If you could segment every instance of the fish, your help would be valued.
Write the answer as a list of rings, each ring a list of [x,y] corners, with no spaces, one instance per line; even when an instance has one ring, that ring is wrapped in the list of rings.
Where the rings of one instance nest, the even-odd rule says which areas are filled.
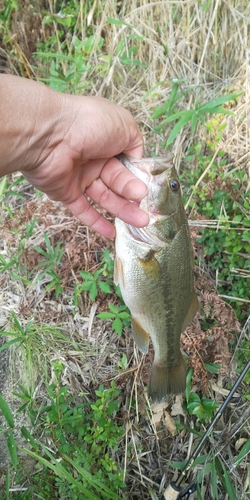
[[[149,222],[146,227],[137,228],[116,217],[115,224],[116,228],[115,249],[114,284],[119,285],[123,299],[131,313],[132,336],[140,352],[147,355],[151,338],[154,350],[154,359],[151,370],[149,384],[149,394],[153,402],[165,400],[167,396],[184,392],[186,383],[186,374],[185,363],[180,350],[180,336],[193,319],[199,307],[197,296],[194,289],[194,258],[187,218],[183,204],[180,183],[173,161],[173,156],[137,159],[121,154],[116,157],[138,178],[145,182],[148,191],[146,196],[139,202],[139,207],[149,215]]]

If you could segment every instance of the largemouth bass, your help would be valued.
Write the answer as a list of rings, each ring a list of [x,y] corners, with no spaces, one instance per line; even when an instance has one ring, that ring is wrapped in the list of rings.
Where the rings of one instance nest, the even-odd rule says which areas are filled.
[[[198,300],[194,290],[193,261],[193,253],[187,219],[183,205],[180,184],[176,171],[170,158],[152,158],[139,160],[121,154],[117,158],[137,177],[144,181],[148,188],[148,194],[140,203],[140,208],[146,211],[149,216],[149,224],[143,228],[136,228],[116,218],[116,251],[114,281],[119,284],[124,301],[131,312],[132,322],[132,334],[139,349],[145,355],[148,351],[150,336],[152,341],[155,355],[150,377],[149,392],[154,401],[160,401],[170,394],[177,394],[185,390],[186,371],[184,361],[180,349],[180,335],[192,320],[198,309]]]

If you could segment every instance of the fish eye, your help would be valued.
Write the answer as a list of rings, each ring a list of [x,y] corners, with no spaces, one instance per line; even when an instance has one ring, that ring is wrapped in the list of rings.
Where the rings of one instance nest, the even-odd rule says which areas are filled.
[[[171,179],[170,182],[170,186],[172,190],[173,191],[175,192],[179,190],[180,186],[180,185],[179,181],[175,179]]]

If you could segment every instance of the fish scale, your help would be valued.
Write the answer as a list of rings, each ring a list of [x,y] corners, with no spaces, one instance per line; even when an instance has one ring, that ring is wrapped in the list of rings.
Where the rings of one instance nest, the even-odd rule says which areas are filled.
[[[124,301],[130,310],[132,319],[132,332],[135,342],[142,353],[147,354],[150,336],[154,347],[154,361],[152,366],[149,384],[149,391],[153,401],[161,401],[169,394],[182,392],[185,388],[185,367],[183,358],[180,351],[180,335],[192,320],[198,308],[198,302],[194,289],[193,264],[193,253],[187,219],[183,205],[179,180],[171,159],[146,159],[138,160],[119,154],[120,161],[134,174],[146,183],[148,190],[146,197],[140,202],[140,208],[146,211],[149,216],[149,225],[142,229],[134,227],[116,218],[116,232],[115,283],[119,284]]]

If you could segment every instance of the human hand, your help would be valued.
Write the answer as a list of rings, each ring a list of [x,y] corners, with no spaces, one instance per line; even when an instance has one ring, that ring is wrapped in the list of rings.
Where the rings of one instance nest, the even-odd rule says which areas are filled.
[[[140,227],[147,224],[148,216],[129,200],[141,200],[146,194],[146,188],[144,184],[133,176],[114,156],[123,150],[132,156],[141,158],[143,146],[142,138],[134,121],[129,112],[104,99],[92,97],[81,97],[61,95],[61,114],[57,120],[60,127],[60,139],[49,148],[49,153],[39,165],[28,169],[23,172],[26,178],[35,186],[49,195],[52,199],[61,201],[86,225],[107,237],[113,237],[115,233],[114,226],[91,205],[86,195],[101,207],[129,223]]]
[[[113,156],[123,151],[132,156],[141,158],[143,149],[143,141],[137,125],[129,112],[105,99],[94,97],[82,97],[56,93],[40,84],[22,79],[21,86],[21,98],[18,102],[19,109],[25,103],[26,119],[30,122],[25,126],[29,131],[23,134],[27,147],[18,140],[21,151],[17,158],[12,159],[11,170],[20,169],[29,182],[55,200],[63,202],[82,222],[107,237],[115,237],[115,229],[111,222],[98,213],[90,203],[88,197],[103,208],[127,222],[138,227],[142,227],[148,224],[148,215],[138,208],[137,204],[130,201],[140,201],[146,194],[146,185],[135,177]]]

